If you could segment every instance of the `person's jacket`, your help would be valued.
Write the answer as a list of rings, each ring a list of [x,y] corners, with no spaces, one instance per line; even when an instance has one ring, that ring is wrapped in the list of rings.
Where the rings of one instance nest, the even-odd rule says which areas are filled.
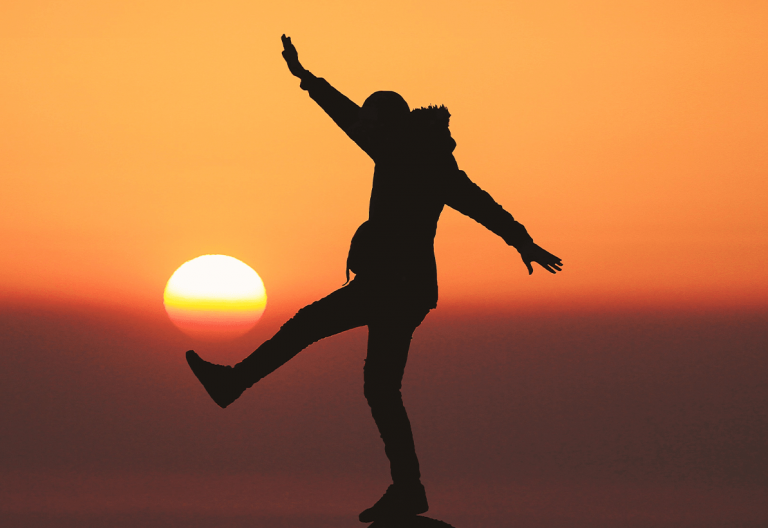
[[[434,241],[438,220],[445,204],[472,218],[505,240],[506,244],[517,247],[533,242],[524,227],[460,170],[452,153],[456,146],[448,127],[450,115],[445,107],[431,107],[412,110],[404,130],[375,144],[357,134],[349,133],[358,121],[360,107],[321,78],[308,74],[302,81],[301,86],[351,139],[357,143],[375,162],[375,168],[369,210],[369,218],[358,230],[353,238],[347,265],[356,275],[356,280],[368,283],[384,297],[397,303],[407,303],[424,308],[435,308],[438,296]]]

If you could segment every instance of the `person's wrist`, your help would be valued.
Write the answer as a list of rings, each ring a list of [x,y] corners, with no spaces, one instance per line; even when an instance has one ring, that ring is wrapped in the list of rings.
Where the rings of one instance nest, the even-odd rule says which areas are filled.
[[[531,250],[535,245],[532,239],[528,241],[519,241],[513,244],[513,246],[518,252],[522,254]]]
[[[305,69],[299,77],[301,79],[300,88],[304,90],[309,90],[313,83],[317,78],[312,73]]]

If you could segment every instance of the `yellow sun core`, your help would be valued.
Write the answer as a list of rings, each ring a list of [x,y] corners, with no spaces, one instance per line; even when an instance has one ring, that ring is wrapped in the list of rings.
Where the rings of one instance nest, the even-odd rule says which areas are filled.
[[[203,255],[181,265],[168,280],[164,294],[164,304],[171,321],[186,334],[199,339],[214,341],[233,339],[246,333],[257,323],[264,311],[267,299],[263,282],[257,273],[245,263],[233,257],[222,255]]]

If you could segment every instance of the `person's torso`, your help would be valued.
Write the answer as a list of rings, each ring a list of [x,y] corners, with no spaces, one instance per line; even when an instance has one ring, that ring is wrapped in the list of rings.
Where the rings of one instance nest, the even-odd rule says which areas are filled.
[[[434,250],[434,240],[439,218],[445,204],[444,190],[441,184],[441,175],[445,170],[457,169],[456,164],[450,152],[433,156],[409,145],[387,156],[381,156],[376,162],[369,209],[369,219],[355,236],[350,253],[350,268],[362,279],[376,282],[400,295],[414,298],[434,306],[437,300],[437,274]]]

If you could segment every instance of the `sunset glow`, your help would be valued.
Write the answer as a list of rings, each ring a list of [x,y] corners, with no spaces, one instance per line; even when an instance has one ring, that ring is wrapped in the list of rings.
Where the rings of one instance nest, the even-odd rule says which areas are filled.
[[[175,325],[185,333],[195,338],[207,340],[223,340],[235,338],[248,332],[258,321],[266,307],[266,294],[262,280],[252,268],[235,258],[223,255],[205,255],[189,261],[180,266],[167,282],[164,295],[164,305],[169,316]]]
[[[448,207],[440,220],[436,244],[441,306],[554,304],[570,310],[582,305],[762,306],[768,295],[768,269],[761,264],[768,254],[767,175],[768,2],[568,2],[553,0],[545,3],[491,2],[365,4],[350,11],[345,3],[192,3],[181,11],[176,3],[105,3],[97,10],[80,3],[9,3],[0,15],[2,51],[0,158],[4,186],[0,204],[4,259],[0,259],[0,295],[119,300],[120,306],[141,310],[155,302],[171,271],[188,258],[208,252],[237,255],[269,282],[274,311],[290,312],[331,292],[343,282],[349,239],[366,216],[374,166],[371,160],[321,111],[286,68],[279,35],[291,36],[304,66],[360,105],[375,90],[397,90],[412,107],[445,103],[452,115],[450,126],[458,166],[524,225],[536,242],[565,260],[568,269],[554,280],[545,273],[530,276],[500,239]]]
[[[386,458],[365,395],[369,331],[362,326],[315,341],[223,410],[213,402],[186,360],[189,349],[211,363],[233,366],[250,357],[272,367],[293,351],[269,342],[300,310],[344,287],[351,239],[371,211],[375,163],[324,111],[286,66],[281,35],[290,36],[302,65],[359,106],[375,91],[396,91],[413,108],[446,105],[457,166],[565,264],[555,276],[536,265],[530,276],[516,248],[449,204],[443,208],[434,242],[440,300],[412,336],[402,388],[431,509],[416,524],[449,528],[768,527],[768,164],[768,0],[609,0],[320,2],[31,0],[0,3],[0,396],[0,446],[0,527],[181,526],[350,528],[389,484]],[[410,307],[403,301],[381,321],[395,323]],[[390,221],[403,226],[408,215],[391,215]]]

